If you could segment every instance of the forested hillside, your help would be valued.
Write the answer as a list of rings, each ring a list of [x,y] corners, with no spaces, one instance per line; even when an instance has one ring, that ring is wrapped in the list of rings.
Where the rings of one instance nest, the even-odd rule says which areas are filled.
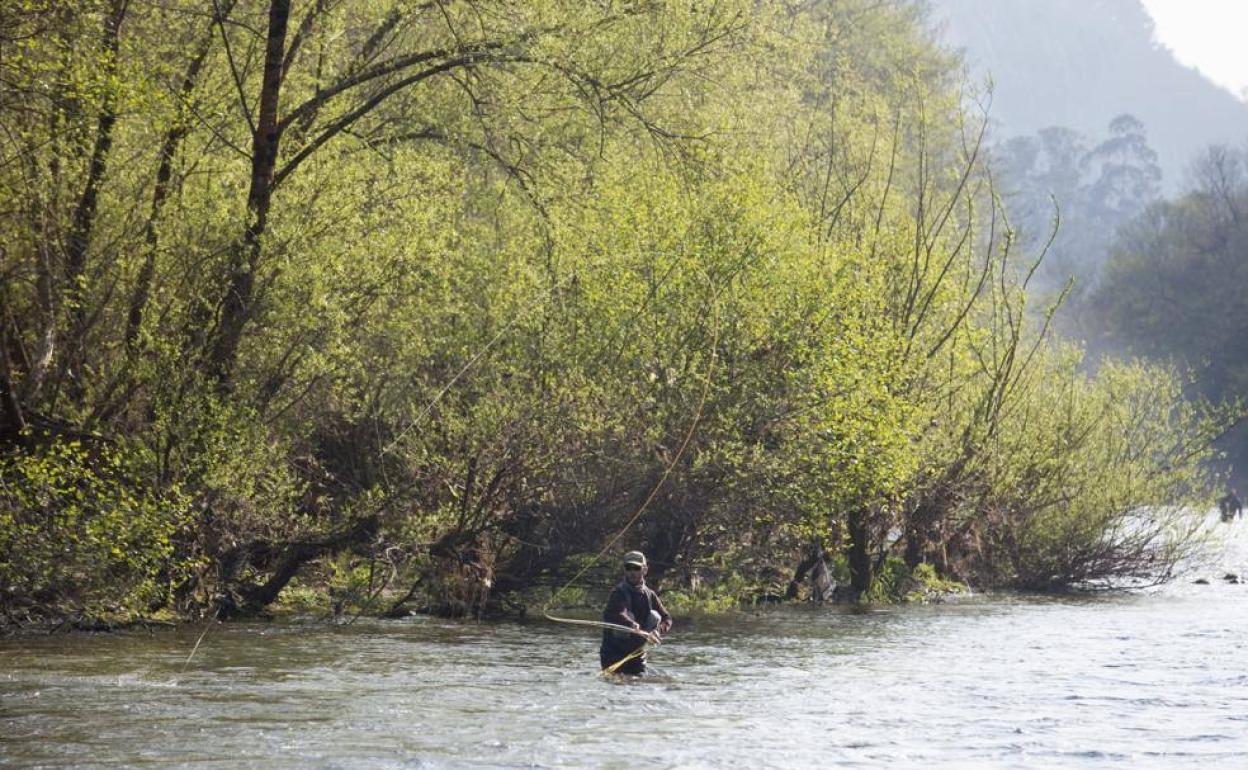
[[[990,2],[986,0],[932,0],[931,21],[941,39],[965,50],[968,69],[976,77],[992,77],[992,161],[1012,224],[1025,250],[1047,249],[1047,257],[1031,285],[1048,298],[1069,290],[1065,311],[1054,326],[1064,335],[1088,345],[1095,358],[1136,355],[1184,367],[1191,396],[1232,402],[1248,395],[1240,368],[1240,299],[1248,289],[1243,276],[1244,247],[1235,240],[1234,202],[1242,193],[1242,151],[1248,144],[1248,105],[1180,63],[1154,40],[1152,22],[1140,0]],[[1227,455],[1215,464],[1241,488],[1248,484],[1248,439],[1242,426],[1218,442]]]
[[[1144,125],[1164,176],[1163,189],[1172,195],[1185,187],[1187,166],[1211,144],[1238,144],[1248,136],[1248,104],[1179,62],[1153,39],[1153,22],[1139,0],[931,0],[931,17],[943,41],[966,52],[968,68],[976,78],[991,77],[994,87],[992,114],[1000,138],[1035,134],[1048,127],[1063,127],[1089,137],[1100,137],[1113,119],[1122,114],[1132,115]]]
[[[918,576],[938,574],[981,585],[1055,591],[1128,577],[1160,578],[1193,541],[1184,507],[1209,500],[1208,441],[1234,416],[1183,400],[1180,380],[1162,365],[1110,364],[1089,379],[1077,350],[1049,339],[1050,306],[1026,313],[1039,251],[1019,247],[983,161],[983,115],[967,111],[957,61],[934,44],[912,4],[854,0],[658,4],[568,1],[229,0],[143,4],[122,0],[34,0],[2,11],[0,41],[0,615],[6,623],[262,613],[299,587],[360,613],[488,613],[545,601],[540,588],[588,562],[634,519],[615,551],[644,547],[667,590],[713,604],[801,587],[812,557],[825,552],[851,600],[895,598]]]

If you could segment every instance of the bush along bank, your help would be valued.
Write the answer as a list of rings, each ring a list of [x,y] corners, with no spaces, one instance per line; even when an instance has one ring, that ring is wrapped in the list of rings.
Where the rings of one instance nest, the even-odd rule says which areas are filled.
[[[872,2],[659,4],[629,10],[548,0],[421,7],[386,1],[313,7],[292,26],[286,0],[222,5],[215,20],[192,4],[67,3],[56,25],[37,4],[15,11],[0,46],[5,78],[23,98],[0,97],[6,163],[0,166],[0,394],[0,619],[11,627],[64,619],[251,617],[296,600],[343,614],[520,612],[547,599],[644,508],[624,537],[653,558],[655,579],[707,607],[788,595],[807,581],[820,553],[847,598],[866,601],[909,595],[915,574],[980,586],[1052,591],[1163,575],[1196,541],[1184,510],[1210,499],[1209,443],[1238,413],[1186,401],[1180,376],[1158,365],[1121,361],[1087,374],[1080,351],[1053,340],[1048,328],[1062,301],[1029,305],[1028,284],[1043,254],[1020,254],[982,152],[986,116],[966,108],[956,60],[929,41],[917,7]],[[268,56],[244,73],[230,63],[263,30]]]

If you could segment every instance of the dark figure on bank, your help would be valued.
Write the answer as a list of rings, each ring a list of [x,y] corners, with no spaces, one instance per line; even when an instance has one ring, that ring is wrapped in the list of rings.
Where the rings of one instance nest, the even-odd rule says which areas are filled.
[[[633,550],[624,556],[624,579],[612,591],[602,615],[604,622],[646,632],[656,643],[662,634],[666,634],[672,626],[672,619],[657,594],[644,584],[648,568],[644,554]],[[600,655],[601,667],[607,669],[644,646],[646,639],[636,633],[604,629]],[[643,652],[624,663],[616,672],[640,676],[645,670],[645,653]]]
[[[1221,520],[1224,522],[1229,522],[1237,517],[1242,517],[1243,505],[1234,488],[1232,488],[1229,493],[1220,498],[1218,502],[1221,514]]]

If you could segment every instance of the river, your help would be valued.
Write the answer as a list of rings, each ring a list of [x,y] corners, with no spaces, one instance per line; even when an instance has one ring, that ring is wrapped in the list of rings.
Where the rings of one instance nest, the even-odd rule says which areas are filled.
[[[1219,528],[1228,536],[1193,572],[1163,588],[1138,593],[1069,598],[976,596],[934,605],[875,608],[781,607],[681,622],[652,658],[657,676],[623,683],[597,677],[597,632],[549,623],[473,623],[424,618],[336,626],[308,621],[214,626],[188,668],[182,668],[199,630],[0,638],[0,767],[184,766],[229,768],[592,767],[779,767],[1248,767],[1248,586],[1222,581],[1225,572],[1248,573],[1248,520]]]

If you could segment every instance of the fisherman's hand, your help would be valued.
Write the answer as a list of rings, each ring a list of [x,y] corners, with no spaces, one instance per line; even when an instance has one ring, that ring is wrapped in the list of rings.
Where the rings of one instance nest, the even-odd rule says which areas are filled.
[[[657,630],[650,632],[647,636],[647,640],[650,644],[657,645],[661,644],[661,639],[660,634]]]

